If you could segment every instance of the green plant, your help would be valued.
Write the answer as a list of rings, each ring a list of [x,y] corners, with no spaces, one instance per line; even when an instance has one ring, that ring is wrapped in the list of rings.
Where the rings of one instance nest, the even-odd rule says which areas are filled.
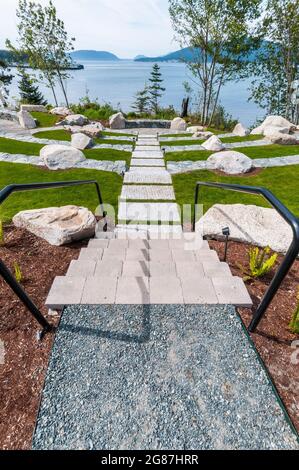
[[[17,262],[15,262],[14,265],[15,278],[19,284],[22,281],[23,277],[21,269]]]
[[[110,116],[118,112],[118,110],[114,109],[110,103],[100,104],[96,98],[93,102],[89,97],[88,92],[87,92],[86,96],[80,99],[78,105],[71,105],[71,109],[72,109],[74,113],[83,114],[88,118],[92,120],[108,120]]]
[[[4,244],[4,232],[3,223],[1,219],[0,220],[0,246]]]
[[[267,247],[263,249],[257,247],[249,248],[248,256],[249,254],[249,270],[241,266],[239,266],[246,276],[244,278],[244,282],[252,279],[258,279],[263,277],[272,270],[277,260],[278,255],[277,253],[271,254],[271,248]]]
[[[295,310],[290,324],[289,327],[292,332],[296,334],[299,334],[299,290],[298,288],[297,301],[297,306]]]

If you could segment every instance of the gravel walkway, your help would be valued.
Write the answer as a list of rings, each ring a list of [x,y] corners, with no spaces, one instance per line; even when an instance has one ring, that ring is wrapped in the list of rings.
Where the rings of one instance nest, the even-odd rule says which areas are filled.
[[[176,306],[119,306],[85,307],[69,307],[64,311],[53,349],[33,443],[33,449],[95,449],[116,450],[153,449],[157,450],[246,449],[298,449],[298,442],[292,429],[284,414],[265,372],[232,307]]]

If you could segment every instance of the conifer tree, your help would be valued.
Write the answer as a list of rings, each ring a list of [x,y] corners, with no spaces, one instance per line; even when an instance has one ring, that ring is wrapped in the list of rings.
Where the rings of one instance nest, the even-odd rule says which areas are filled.
[[[27,104],[46,105],[47,103],[44,97],[40,91],[33,78],[29,74],[22,70],[19,73],[20,80],[18,84],[21,100],[22,103]]]
[[[149,108],[149,99],[150,101],[148,87],[146,84],[145,87],[141,90],[136,93],[135,97],[135,101],[132,107],[140,114],[147,112]]]
[[[154,113],[157,114],[159,110],[159,103],[160,99],[163,95],[163,93],[165,89],[162,85],[163,81],[161,71],[160,73],[160,68],[158,64],[154,64],[152,69],[151,76],[149,80],[151,84],[149,88],[150,100],[151,108]]]

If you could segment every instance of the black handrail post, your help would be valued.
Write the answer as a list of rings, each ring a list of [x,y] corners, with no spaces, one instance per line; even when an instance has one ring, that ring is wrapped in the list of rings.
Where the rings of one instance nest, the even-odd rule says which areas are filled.
[[[193,215],[193,232],[196,228],[196,206],[198,201],[199,189],[202,186],[213,188],[224,189],[233,191],[259,195],[263,196],[289,225],[292,229],[293,233],[293,241],[282,263],[272,281],[257,310],[249,326],[249,331],[254,332],[258,326],[270,304],[275,296],[282,283],[298,256],[299,252],[299,219],[292,214],[287,207],[282,204],[271,192],[263,188],[259,187],[230,184],[207,182],[196,182],[195,201]]]
[[[44,317],[36,306],[27,295],[21,286],[1,260],[0,261],[0,274],[8,285],[9,285],[14,292],[23,303],[27,307],[34,317],[43,328],[43,333],[52,331],[53,327]]]

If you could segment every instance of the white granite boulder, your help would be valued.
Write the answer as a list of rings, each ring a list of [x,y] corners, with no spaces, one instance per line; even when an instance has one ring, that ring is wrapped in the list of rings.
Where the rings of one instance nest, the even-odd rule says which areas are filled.
[[[79,126],[83,126],[87,124],[89,124],[89,120],[86,116],[79,114],[73,114],[66,116],[64,120],[57,124],[60,125]]]
[[[82,150],[89,148],[91,148],[93,145],[93,141],[90,137],[83,133],[74,133],[76,134],[72,134],[71,141],[71,146],[77,149]]]
[[[187,128],[187,132],[194,134],[194,133],[199,132],[204,132],[206,129],[206,127],[202,126],[192,126]]]
[[[56,115],[64,117],[72,114],[72,112],[66,107],[56,107],[51,109],[50,114]]]
[[[253,167],[253,163],[251,159],[245,155],[239,152],[233,151],[224,151],[211,155],[207,160],[207,166],[209,169],[213,169],[221,171],[227,174],[243,174],[249,172]]]
[[[171,121],[171,125],[170,129],[176,131],[186,131],[187,127],[187,124],[184,119],[180,118],[181,117],[176,117]]]
[[[30,114],[29,112],[25,111],[20,111],[17,115],[18,117],[20,126],[25,129],[33,129],[37,127],[34,119]]]
[[[94,237],[96,226],[96,217],[86,208],[75,206],[64,206],[62,207],[53,207],[19,212],[13,219],[13,223],[17,227],[25,229],[39,237],[45,240],[52,245],[59,246],[83,239]]]
[[[126,120],[122,113],[120,112],[111,116],[109,120],[110,128],[113,129],[118,130],[125,129],[126,127]]]
[[[20,110],[22,111],[26,111],[30,113],[31,112],[37,112],[46,113],[48,112],[47,108],[43,105],[24,104],[23,105],[22,103]]]
[[[288,133],[294,131],[296,126],[286,119],[280,116],[272,115],[267,117],[261,125],[251,131],[251,134],[254,135],[261,134],[265,135],[265,132],[266,128],[272,127],[277,128],[286,128],[288,129]]]
[[[276,134],[272,134],[269,138],[273,144],[288,145],[299,145],[299,137],[297,140],[296,136],[287,134],[277,133]]]
[[[81,128],[81,132],[87,135],[92,138],[96,138],[101,136],[102,131],[104,130],[104,126],[100,123],[95,123],[87,125],[86,125]]]
[[[217,152],[225,149],[225,145],[222,142],[217,136],[213,135],[206,141],[202,144],[202,148],[203,147],[207,150],[215,151]]]
[[[193,138],[202,139],[208,139],[208,138],[213,136],[214,134],[212,132],[208,131],[198,131],[194,133]]]
[[[246,128],[242,123],[238,123],[233,130],[233,134],[237,135],[238,136],[243,137],[249,135],[250,133],[249,129]]]
[[[290,245],[292,240],[292,232],[289,226],[274,209],[264,208],[253,205],[245,205],[241,204],[225,205],[217,204],[207,211],[205,215],[200,219],[196,226],[196,231],[200,232],[203,236],[222,237],[222,229],[229,226],[231,234],[229,238],[237,241],[246,242],[261,247],[269,246],[275,251],[285,253]]]
[[[290,128],[286,127],[269,126],[265,127],[263,131],[263,135],[268,138],[270,138],[274,135],[281,134],[289,134],[289,129]]]
[[[41,159],[42,159],[47,167],[51,170],[56,170],[69,169],[74,167],[78,163],[85,161],[86,159],[83,153],[79,150],[70,146],[60,145],[47,145],[41,149],[40,154]]]

